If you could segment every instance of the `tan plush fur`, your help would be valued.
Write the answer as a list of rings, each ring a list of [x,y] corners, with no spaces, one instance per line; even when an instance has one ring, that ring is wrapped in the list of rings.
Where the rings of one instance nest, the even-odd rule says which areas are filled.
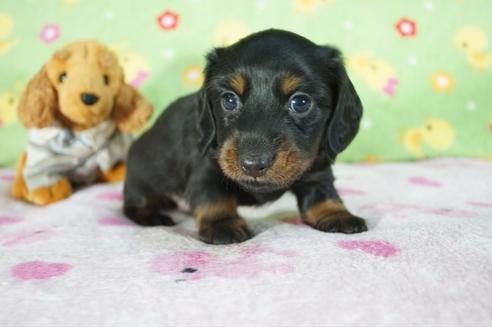
[[[57,123],[77,131],[81,131],[95,126],[108,118],[113,119],[121,132],[130,132],[142,128],[152,115],[152,105],[141,96],[138,91],[124,81],[123,71],[115,55],[105,46],[95,41],[80,41],[68,45],[56,52],[51,58],[31,80],[28,84],[19,102],[18,115],[20,120],[26,128],[43,128]],[[11,193],[15,197],[39,205],[45,205],[68,197],[72,191],[69,179],[62,179],[52,186],[29,191],[23,179],[22,173],[26,160],[26,154],[23,153],[17,166],[16,174]],[[123,179],[125,174],[125,168],[123,164],[118,164],[111,171],[102,173],[100,180],[105,181],[117,181]],[[85,92],[89,92],[96,95],[99,99],[96,104],[87,107],[80,99],[80,95]]]

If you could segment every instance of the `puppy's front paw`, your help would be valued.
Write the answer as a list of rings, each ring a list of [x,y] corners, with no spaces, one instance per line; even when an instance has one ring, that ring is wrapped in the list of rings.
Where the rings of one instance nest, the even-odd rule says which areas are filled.
[[[171,226],[176,225],[172,218],[166,215],[154,210],[143,208],[129,207],[125,206],[124,211],[125,215],[137,224],[143,226],[147,227],[160,226]]]
[[[337,215],[325,217],[320,219],[313,227],[316,229],[327,232],[339,232],[349,234],[354,233],[358,233],[363,232],[368,230],[364,219],[354,216],[350,213],[346,213],[349,215]]]
[[[156,213],[156,214],[144,217],[140,217],[140,218],[134,220],[137,224],[148,227],[157,226],[172,226],[176,225],[172,218],[164,214],[158,213]]]
[[[248,228],[245,220],[237,216],[235,217],[229,217],[213,221],[201,222],[199,229],[199,237],[203,242],[211,244],[224,244],[239,243],[251,238],[252,234]]]

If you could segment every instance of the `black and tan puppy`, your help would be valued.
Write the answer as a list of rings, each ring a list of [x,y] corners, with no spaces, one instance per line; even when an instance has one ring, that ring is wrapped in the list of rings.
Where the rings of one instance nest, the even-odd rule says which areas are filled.
[[[276,199],[289,189],[295,194],[304,222],[318,230],[330,232],[355,233],[367,230],[364,220],[350,213],[344,206],[334,187],[331,165],[338,153],[345,149],[357,133],[362,112],[361,102],[345,71],[340,53],[334,48],[319,46],[296,34],[278,30],[267,30],[250,36],[229,47],[216,49],[208,55],[205,83],[199,92],[179,99],[164,111],[153,127],[139,138],[131,147],[124,193],[124,213],[136,223],[147,226],[173,225],[172,219],[159,211],[174,208],[173,196],[181,196],[189,203],[197,222],[200,240],[208,243],[223,244],[243,241],[251,237],[247,224],[237,213],[237,205],[259,205]]]

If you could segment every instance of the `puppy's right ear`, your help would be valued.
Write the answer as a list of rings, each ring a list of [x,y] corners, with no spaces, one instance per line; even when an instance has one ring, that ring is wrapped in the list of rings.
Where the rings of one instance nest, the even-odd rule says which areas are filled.
[[[55,116],[57,105],[57,96],[56,91],[48,77],[45,65],[31,80],[28,84],[22,95],[19,103],[18,112],[19,119],[26,128],[42,128],[50,125],[55,120]]]
[[[211,105],[206,94],[205,87],[203,87],[199,94],[197,103],[198,109],[198,126],[197,128],[199,136],[198,145],[203,158],[210,147],[213,147],[216,142],[216,134],[215,121]]]

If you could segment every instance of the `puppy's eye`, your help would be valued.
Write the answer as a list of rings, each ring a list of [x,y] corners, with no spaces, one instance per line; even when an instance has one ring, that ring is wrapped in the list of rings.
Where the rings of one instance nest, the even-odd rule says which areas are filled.
[[[103,75],[103,79],[105,84],[108,85],[109,85],[109,76],[107,75]]]
[[[58,78],[58,79],[61,84],[66,78],[67,74],[64,72],[60,74]]]
[[[312,100],[310,96],[306,94],[298,93],[296,93],[290,98],[289,103],[289,109],[294,112],[297,113],[304,113],[308,111],[312,106]]]
[[[239,97],[234,93],[230,92],[227,92],[222,95],[222,99],[221,103],[224,110],[228,111],[232,111],[236,110],[240,108],[241,104]]]

